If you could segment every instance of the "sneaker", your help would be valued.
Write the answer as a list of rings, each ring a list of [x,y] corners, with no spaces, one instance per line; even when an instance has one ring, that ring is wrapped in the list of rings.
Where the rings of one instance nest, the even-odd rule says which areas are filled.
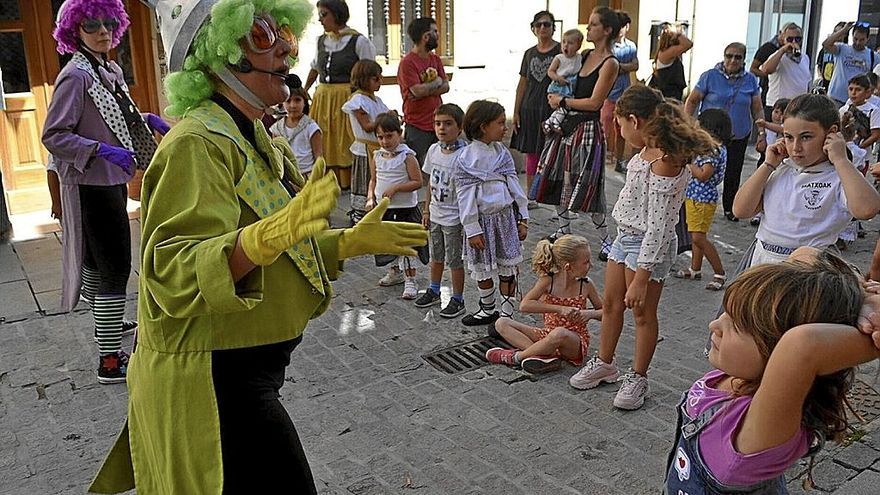
[[[474,314],[466,315],[462,320],[462,324],[466,326],[472,326],[485,325],[493,323],[500,317],[499,311],[493,311],[491,314],[481,309]]]
[[[539,374],[559,370],[562,364],[560,359],[553,357],[540,357],[536,356],[523,359],[521,365],[522,369],[527,372],[533,374]]]
[[[604,362],[597,356],[589,360],[583,368],[570,378],[569,382],[571,386],[577,389],[585,390],[594,388],[602,383],[612,383],[616,381],[620,375],[617,367],[613,364],[609,364]]]
[[[598,255],[599,260],[602,262],[608,262],[608,256],[611,252],[612,244],[610,238],[606,237],[601,241],[600,253]]]
[[[761,221],[761,215],[755,215],[750,221],[750,225],[753,226],[759,226]]]
[[[414,303],[415,306],[419,308],[426,308],[440,303],[440,295],[432,290],[433,289],[428,288]]]
[[[497,347],[487,350],[485,356],[485,357],[488,362],[495,364],[504,364],[510,366],[517,366],[514,357],[516,350]]]
[[[404,289],[402,293],[401,298],[405,300],[412,300],[416,299],[418,292],[417,284],[414,278],[406,277],[404,285]]]
[[[534,200],[529,200],[527,204],[527,209],[529,210],[533,210],[539,208],[539,204]]]
[[[627,170],[626,164],[624,160],[617,160],[615,166],[615,172],[626,174]]]
[[[99,366],[97,372],[97,378],[99,383],[104,384],[122,383],[126,381],[127,367],[129,361],[129,357],[124,351],[117,351],[117,352],[99,357]]]
[[[399,285],[405,282],[405,278],[403,273],[398,270],[392,270],[379,280],[379,285],[385,287]]]
[[[613,401],[613,405],[618,408],[626,410],[635,410],[642,407],[647,396],[649,389],[647,378],[630,370],[623,378],[623,382]]]
[[[445,307],[443,307],[439,313],[440,316],[444,318],[454,318],[460,315],[466,311],[464,302],[459,301],[453,298],[449,302]]]

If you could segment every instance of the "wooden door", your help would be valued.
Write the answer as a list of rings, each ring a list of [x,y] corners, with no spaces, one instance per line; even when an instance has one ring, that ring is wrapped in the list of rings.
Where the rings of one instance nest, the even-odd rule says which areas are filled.
[[[0,59],[5,97],[5,109],[0,114],[0,157],[10,213],[15,214],[44,208],[49,204],[44,165],[47,155],[41,144],[40,137],[48,106],[45,65],[43,61],[37,11],[38,2],[23,0],[0,0]]]
[[[69,56],[59,56],[52,35],[55,18],[63,0],[0,0],[0,66],[5,93],[5,110],[0,110],[0,160],[10,213],[15,214],[48,209],[51,203],[47,190],[45,165],[48,155],[41,143],[42,127],[46,117],[55,79]],[[138,0],[126,0],[126,4],[131,21],[131,26],[119,45],[110,55],[122,68],[133,99],[142,112],[159,113],[158,84],[156,77],[152,19],[151,11]]]

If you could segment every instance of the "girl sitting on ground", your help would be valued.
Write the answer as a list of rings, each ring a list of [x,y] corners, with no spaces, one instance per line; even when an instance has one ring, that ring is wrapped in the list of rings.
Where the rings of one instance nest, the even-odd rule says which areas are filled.
[[[594,285],[587,275],[591,267],[591,254],[588,241],[583,237],[569,234],[561,237],[554,242],[545,239],[538,242],[532,258],[532,268],[539,278],[534,286],[524,297],[520,305],[520,311],[528,313],[541,313],[544,317],[544,328],[536,327],[505,317],[500,318],[494,325],[499,335],[521,351],[499,348],[487,350],[486,359],[495,364],[520,365],[525,372],[536,373],[548,371],[559,368],[561,357],[580,367],[588,351],[590,338],[586,323],[591,319],[602,320],[602,299]],[[588,299],[594,309],[585,309]]]

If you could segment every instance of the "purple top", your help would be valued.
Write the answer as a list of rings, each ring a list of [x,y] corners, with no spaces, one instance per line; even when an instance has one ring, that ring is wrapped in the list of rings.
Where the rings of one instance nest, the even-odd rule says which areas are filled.
[[[737,452],[733,444],[733,434],[738,431],[751,402],[753,396],[743,396],[730,399],[732,394],[712,387],[728,376],[718,370],[712,370],[695,383],[688,392],[686,408],[689,416],[695,417],[719,401],[730,400],[716,415],[713,421],[706,425],[699,437],[700,453],[704,463],[715,478],[723,484],[739,486],[748,485],[778,477],[788,468],[807,453],[810,440],[810,431],[803,427],[790,439],[782,444],[760,452],[745,455]]]
[[[119,147],[123,146],[105,122],[97,107],[88,93],[88,89],[94,84],[101,84],[88,73],[78,68],[72,63],[68,63],[60,73],[56,81],[53,95],[44,126],[42,142],[55,159],[61,182],[66,184],[109,185],[125,184],[131,180],[134,174],[128,174],[119,167],[103,159],[93,156],[96,145],[100,142]],[[108,84],[112,85],[117,76],[121,82],[122,72],[101,71],[102,75],[109,78]]]

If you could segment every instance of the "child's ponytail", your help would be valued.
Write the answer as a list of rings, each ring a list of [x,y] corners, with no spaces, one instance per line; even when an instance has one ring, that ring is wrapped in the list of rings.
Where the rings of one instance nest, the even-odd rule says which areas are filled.
[[[659,91],[637,83],[627,89],[618,101],[615,108],[615,114],[622,117],[633,115],[641,121],[642,126],[640,130],[645,141],[649,146],[661,149],[673,162],[684,163],[691,161],[695,156],[712,154],[719,144],[710,134],[701,128],[693,117],[686,114],[681,105],[673,100],[666,100]]]
[[[589,243],[586,238],[578,235],[567,234],[558,238],[554,243],[546,239],[539,241],[533,253],[532,264],[533,271],[540,276],[551,275],[561,270],[565,263],[572,263],[578,260],[583,253],[589,258],[590,254]]]
[[[692,117],[686,114],[679,103],[667,99],[657,105],[653,116],[647,120],[641,131],[648,145],[661,149],[674,163],[684,163],[692,161],[695,156],[706,155],[713,153],[719,144],[708,132],[702,129]]]
[[[542,239],[537,244],[533,252],[532,261],[532,269],[539,277],[550,275],[554,272],[555,265],[552,248],[553,246],[550,241],[546,239]]]

